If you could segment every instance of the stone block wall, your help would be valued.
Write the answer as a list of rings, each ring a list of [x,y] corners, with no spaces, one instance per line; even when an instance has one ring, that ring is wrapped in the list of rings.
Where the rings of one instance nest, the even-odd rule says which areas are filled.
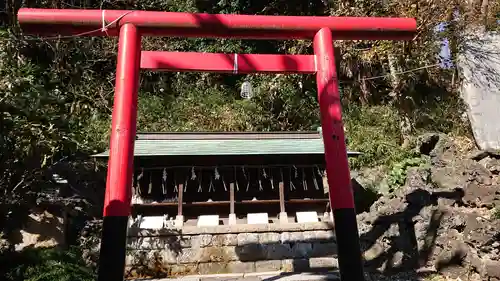
[[[195,274],[239,273],[281,271],[301,271],[329,269],[337,267],[336,251],[337,248],[331,226],[325,223],[315,223],[311,224],[290,224],[286,227],[271,226],[240,226],[184,229],[176,232],[140,231],[129,233],[126,276],[131,277],[162,277]]]

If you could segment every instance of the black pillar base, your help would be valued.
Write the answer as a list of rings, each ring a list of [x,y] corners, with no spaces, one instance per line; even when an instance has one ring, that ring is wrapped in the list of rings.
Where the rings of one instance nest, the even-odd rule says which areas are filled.
[[[126,246],[128,216],[108,216],[103,218],[103,227],[102,232],[100,254],[97,281],[123,281],[125,268]]]
[[[333,210],[333,214],[335,225],[335,231],[337,242],[339,267],[341,279],[343,281],[365,281],[363,267],[363,262],[359,239],[359,235],[356,218],[356,213],[354,208],[350,209],[339,209]]]

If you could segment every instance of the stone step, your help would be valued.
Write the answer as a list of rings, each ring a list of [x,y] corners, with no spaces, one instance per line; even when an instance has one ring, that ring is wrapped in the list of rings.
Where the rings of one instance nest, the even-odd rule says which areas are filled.
[[[176,278],[154,279],[133,279],[136,281],[209,281],[264,281],[270,280],[289,281],[334,281],[340,280],[338,273],[334,272],[322,273],[294,273],[272,272],[263,272],[261,273],[230,274],[199,275],[195,275]]]

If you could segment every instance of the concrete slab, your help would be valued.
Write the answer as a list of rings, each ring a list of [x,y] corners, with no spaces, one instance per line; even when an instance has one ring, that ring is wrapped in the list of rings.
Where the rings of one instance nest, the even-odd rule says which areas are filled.
[[[305,223],[318,222],[318,216],[317,212],[313,211],[307,211],[305,212],[296,212],[296,218],[298,223]]]
[[[199,227],[206,226],[218,226],[219,224],[219,215],[200,215],[198,218],[197,226]]]
[[[180,228],[183,226],[184,222],[184,216],[180,215],[177,215],[175,219],[175,227]]]
[[[279,223],[282,224],[287,224],[289,222],[287,213],[285,212],[280,212],[278,217],[279,219]]]
[[[237,223],[237,219],[236,214],[229,214],[228,224],[231,225],[236,225]]]
[[[139,228],[144,229],[162,229],[164,226],[166,216],[143,216],[138,223]]]
[[[250,224],[268,224],[269,222],[269,218],[267,213],[251,213],[247,214],[247,223]]]

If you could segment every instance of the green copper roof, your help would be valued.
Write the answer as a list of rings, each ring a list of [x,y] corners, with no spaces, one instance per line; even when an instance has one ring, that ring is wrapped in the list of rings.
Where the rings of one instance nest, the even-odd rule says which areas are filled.
[[[150,133],[138,134],[135,143],[134,155],[137,157],[152,156],[191,156],[212,155],[216,156],[231,155],[277,155],[286,154],[290,155],[309,154],[324,154],[324,149],[323,142],[319,132],[291,132],[267,133],[261,133]],[[110,151],[108,151],[95,155],[95,157],[108,157]],[[354,155],[359,153],[348,153]]]

